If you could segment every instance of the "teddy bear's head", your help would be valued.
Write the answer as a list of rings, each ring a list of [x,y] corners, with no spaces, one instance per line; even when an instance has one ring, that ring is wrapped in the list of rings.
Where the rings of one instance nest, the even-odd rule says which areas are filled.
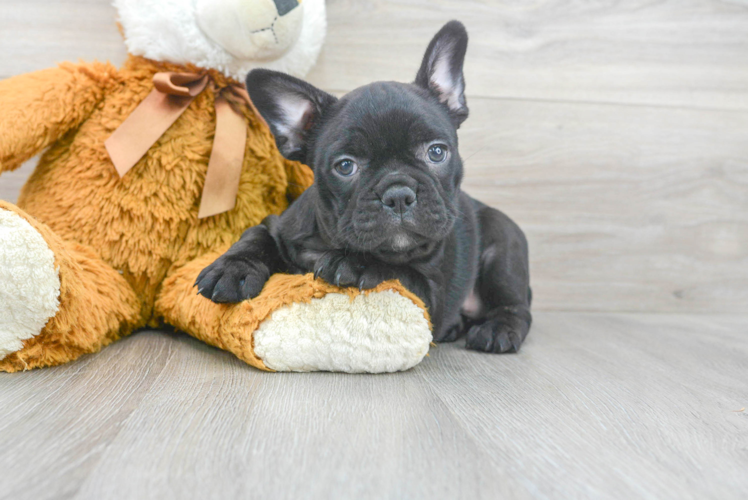
[[[282,71],[298,76],[305,75],[317,59],[325,34],[325,0],[158,0],[113,0],[124,32],[126,45],[130,53],[159,61],[181,64],[189,63],[201,67],[216,70],[241,81],[252,68],[261,67]]]

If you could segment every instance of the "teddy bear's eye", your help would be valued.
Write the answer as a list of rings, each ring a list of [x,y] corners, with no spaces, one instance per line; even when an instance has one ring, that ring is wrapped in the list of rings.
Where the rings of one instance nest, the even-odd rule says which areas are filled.
[[[336,172],[340,175],[344,177],[349,177],[353,175],[357,172],[358,168],[357,164],[353,160],[349,159],[342,159],[335,163],[334,168]]]

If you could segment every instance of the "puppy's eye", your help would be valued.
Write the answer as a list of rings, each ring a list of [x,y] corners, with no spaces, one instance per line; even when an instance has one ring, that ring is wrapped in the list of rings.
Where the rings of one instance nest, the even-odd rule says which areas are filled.
[[[430,146],[427,153],[429,160],[434,163],[441,163],[446,159],[447,155],[447,146],[442,144],[435,144]]]
[[[357,172],[358,168],[357,164],[353,160],[349,159],[344,159],[335,163],[334,168],[336,172],[340,175],[344,177],[349,177],[353,175]]]

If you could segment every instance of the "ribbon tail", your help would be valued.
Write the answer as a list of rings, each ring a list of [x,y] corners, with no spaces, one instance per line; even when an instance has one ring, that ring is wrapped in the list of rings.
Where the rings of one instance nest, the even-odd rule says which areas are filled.
[[[146,153],[150,148],[178,118],[186,109],[195,97],[189,96],[166,95],[154,89],[140,104],[133,112],[114,132],[105,142],[106,149],[120,177],[124,176]]]
[[[243,163],[247,136],[247,126],[243,115],[233,109],[227,100],[219,95],[215,99],[216,117],[216,125],[215,136],[209,162],[199,210],[198,218],[205,218],[231,210],[235,206]]]

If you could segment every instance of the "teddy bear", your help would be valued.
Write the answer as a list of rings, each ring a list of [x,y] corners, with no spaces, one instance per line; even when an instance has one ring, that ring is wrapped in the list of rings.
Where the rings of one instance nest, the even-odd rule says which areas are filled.
[[[325,29],[324,0],[118,0],[114,1],[129,57],[119,70],[106,62],[70,64],[0,80],[0,173],[14,169],[39,152],[44,152],[15,204],[0,200],[0,370],[8,372],[61,364],[93,352],[141,328],[169,325],[233,354],[258,369],[273,371],[391,372],[411,368],[426,356],[431,340],[429,317],[423,303],[396,281],[386,282],[372,290],[342,289],[308,275],[273,275],[258,298],[237,304],[217,304],[195,293],[194,282],[199,272],[218,257],[248,229],[268,215],[281,213],[314,179],[308,166],[282,158],[268,129],[254,109],[241,82],[249,70],[260,66],[303,76],[313,64],[322,45]]]

